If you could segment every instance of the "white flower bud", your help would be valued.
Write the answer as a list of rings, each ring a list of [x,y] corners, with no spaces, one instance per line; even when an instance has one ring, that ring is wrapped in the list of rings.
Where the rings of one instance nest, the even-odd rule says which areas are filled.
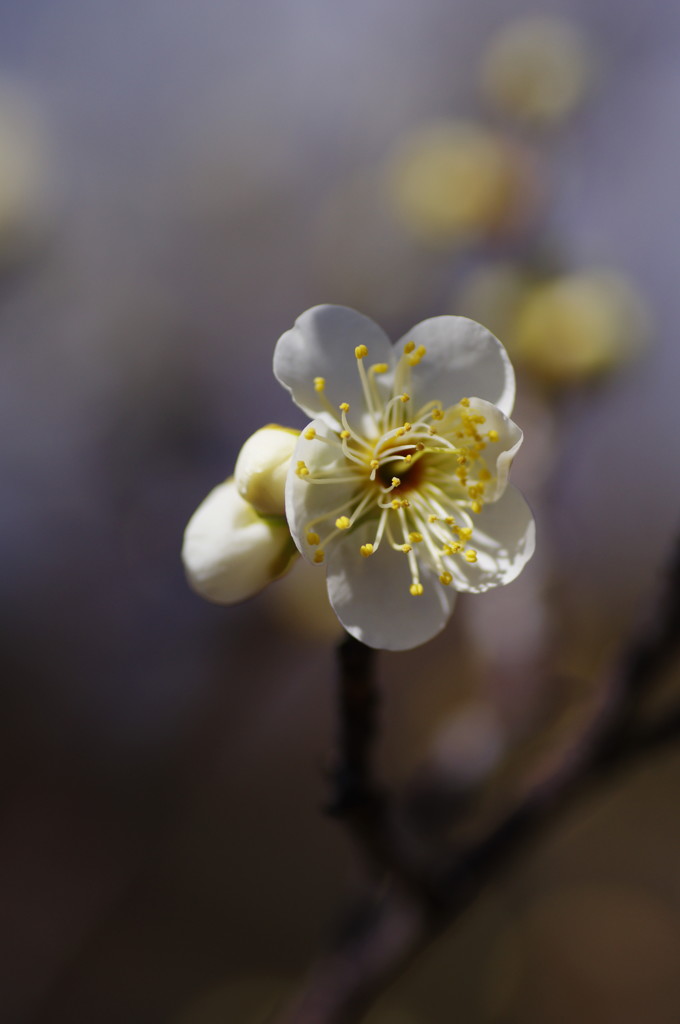
[[[245,443],[241,449],[235,466],[234,477],[239,494],[259,512],[266,515],[285,515],[285,484],[291,457],[298,437],[298,432],[274,425],[270,425],[256,431]]]
[[[194,513],[185,529],[182,557],[189,584],[197,593],[208,600],[221,604],[236,603],[252,596],[287,571],[297,553],[284,517],[263,517],[238,494],[235,479],[231,478],[212,490]]]

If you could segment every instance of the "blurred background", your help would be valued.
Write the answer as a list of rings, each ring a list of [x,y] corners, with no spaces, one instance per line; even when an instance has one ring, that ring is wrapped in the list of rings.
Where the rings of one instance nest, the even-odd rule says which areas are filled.
[[[2,1020],[35,1024],[201,1024],[261,1022],[297,980],[362,882],[360,868],[340,827],[322,814],[333,735],[333,648],[340,631],[323,604],[323,574],[301,567],[243,607],[213,608],[188,591],[179,557],[183,525],[210,488],[229,474],[244,438],[267,421],[300,427],[303,421],[271,374],[273,343],[304,309],[323,301],[352,305],[379,321],[394,338],[428,315],[459,312],[483,321],[508,344],[521,374],[516,418],[527,437],[514,472],[537,512],[539,553],[519,581],[500,593],[462,600],[447,631],[422,649],[379,657],[384,706],[380,774],[395,786],[415,772],[453,790],[483,776],[509,748],[557,716],[570,723],[592,696],[597,673],[646,616],[680,518],[678,475],[680,266],[680,6],[668,2],[415,0],[223,0],[2,0],[0,7],[0,404],[2,667],[0,902],[3,908]],[[371,1024],[590,1024],[674,1024],[680,1017],[680,758],[669,752],[593,794],[413,966],[371,1011]]]

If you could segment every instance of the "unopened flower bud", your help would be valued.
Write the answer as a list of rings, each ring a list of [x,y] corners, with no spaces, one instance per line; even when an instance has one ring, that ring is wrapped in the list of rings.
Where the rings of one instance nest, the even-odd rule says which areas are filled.
[[[297,554],[284,517],[263,517],[239,495],[234,479],[230,478],[212,490],[191,517],[184,534],[182,557],[189,584],[201,596],[218,604],[232,604],[251,597],[287,571]]]
[[[256,431],[245,443],[241,449],[235,466],[234,477],[239,494],[261,514],[283,516],[285,512],[285,484],[290,461],[298,436],[299,432],[274,425],[270,425]]]

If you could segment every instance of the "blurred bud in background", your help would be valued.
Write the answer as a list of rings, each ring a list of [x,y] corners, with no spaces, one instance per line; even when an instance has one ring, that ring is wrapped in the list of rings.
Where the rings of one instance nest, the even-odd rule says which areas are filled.
[[[24,258],[43,235],[49,222],[51,202],[47,151],[44,128],[39,114],[30,101],[16,86],[7,82],[0,82],[0,269],[7,267]]]
[[[572,383],[600,374],[628,360],[643,348],[649,336],[650,320],[646,306],[634,287],[622,277],[605,270],[591,270],[566,275],[528,289],[520,302],[511,349],[513,355],[542,379],[550,383]]]
[[[477,269],[463,283],[455,299],[457,312],[479,320],[502,339],[515,361],[548,385],[575,384],[610,370],[639,354],[648,345],[651,329],[651,316],[646,303],[633,284],[621,275],[605,269],[593,269],[547,277],[524,267],[502,263]]]
[[[481,74],[481,87],[487,99],[498,111],[519,121],[536,126],[556,125],[570,115],[586,96],[594,78],[594,54],[589,40],[577,25],[556,17],[532,16],[507,24],[492,40],[483,59]]]
[[[538,205],[540,180],[535,160],[524,147],[474,121],[442,121],[420,126],[403,137],[386,165],[387,190],[392,203],[395,217],[407,231],[423,243],[439,246],[462,244],[491,236],[511,234],[525,226],[531,221]]]
[[[283,634],[326,643],[338,643],[343,637],[343,629],[329,602],[325,575],[320,566],[315,566],[300,558],[294,570],[279,580],[275,586],[268,589],[263,597],[269,614]]]
[[[269,425],[255,432],[242,447],[237,460],[234,473],[237,489],[242,498],[249,503],[262,515],[285,516],[285,484],[292,454],[299,435],[299,431],[273,425]]]
[[[212,490],[200,505],[189,521],[184,536],[182,556],[189,584],[201,596],[218,604],[232,604],[251,597],[288,570],[297,554],[284,517],[262,517],[238,492],[234,479],[230,478]]]

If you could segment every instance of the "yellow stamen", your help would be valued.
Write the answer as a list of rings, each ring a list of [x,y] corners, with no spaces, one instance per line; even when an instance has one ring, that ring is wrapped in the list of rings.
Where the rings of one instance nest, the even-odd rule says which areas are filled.
[[[373,544],[367,543],[360,547],[360,552],[363,557],[368,557],[373,554],[374,548]]]
[[[477,553],[474,549],[470,549],[465,552],[465,559],[470,563],[475,563],[477,560]]]
[[[477,500],[471,502],[470,507],[473,513],[478,514],[482,511],[483,506],[481,502]]]
[[[326,382],[324,377],[314,377],[314,388],[317,393],[322,393],[325,389]]]
[[[466,408],[470,406],[470,399],[466,397],[465,397],[461,399],[459,404],[464,407],[466,407]]]
[[[457,530],[459,535],[462,539],[467,540],[472,536],[473,531],[473,527],[462,527]]]
[[[301,478],[308,476],[310,472],[304,461],[298,461],[297,466],[295,471],[297,476]]]
[[[368,349],[366,345],[361,344],[355,348],[355,355],[357,359],[362,359],[368,355]]]
[[[453,579],[452,575],[448,572],[444,571],[439,578],[440,583],[447,586],[451,584]]]
[[[409,401],[410,401],[410,397],[407,393],[403,393],[400,397],[402,402],[405,403]]]
[[[304,435],[305,439],[311,440],[315,439],[317,435],[315,429],[312,427],[310,427],[305,430]]]
[[[389,368],[388,364],[384,363],[378,363],[373,365],[369,368],[369,372],[376,374],[382,374],[387,372]]]
[[[499,439],[499,435],[497,431],[492,429],[493,430],[489,430],[488,435],[489,441],[493,442],[497,442]]]
[[[409,354],[414,351],[415,347],[415,343],[412,341],[408,341],[404,347],[404,353]]]
[[[409,533],[408,538],[409,541],[414,544],[423,542],[423,538],[422,534],[416,531],[412,531],[414,532]]]
[[[344,402],[339,405],[339,409],[342,411],[347,412],[350,408],[349,404],[350,403]]]
[[[341,439],[346,439],[350,437],[351,437],[351,432],[346,429],[341,431],[339,435]]]
[[[401,482],[400,478],[393,476],[391,482],[392,486],[395,488],[400,486]]]
[[[412,551],[412,546],[409,544],[404,544],[400,546],[400,550],[403,552],[408,554],[408,553]]]
[[[324,561],[325,554],[323,550],[319,548],[314,552],[313,561],[314,563],[319,564]]]
[[[380,461],[376,459],[372,459],[370,463],[370,468],[373,469],[378,469],[380,465]]]
[[[316,532],[312,531],[308,531],[306,535],[307,542],[311,546],[317,546],[320,542],[320,537]]]
[[[412,596],[419,596],[423,594],[424,589],[422,583],[414,583],[410,586],[409,591]]]
[[[335,524],[336,528],[342,530],[348,529],[351,525],[351,520],[346,516],[341,516],[335,520]]]

